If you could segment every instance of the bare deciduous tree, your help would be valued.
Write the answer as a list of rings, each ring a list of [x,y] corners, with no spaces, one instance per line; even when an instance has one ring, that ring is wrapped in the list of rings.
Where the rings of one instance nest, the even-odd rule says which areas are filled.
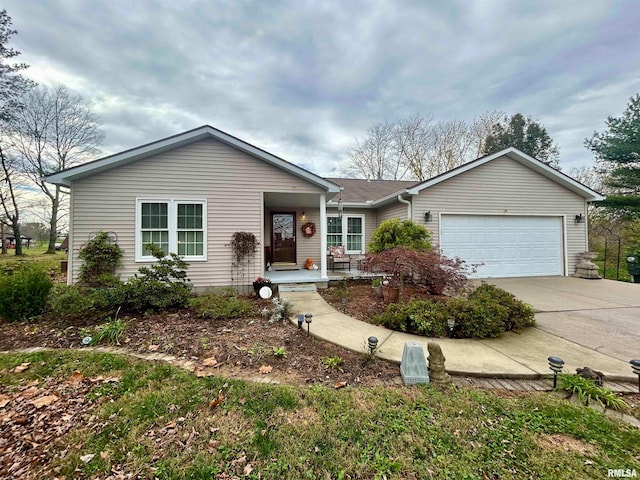
[[[101,131],[98,118],[81,96],[72,93],[63,85],[54,88],[38,87],[28,92],[23,98],[23,106],[12,123],[12,134],[13,146],[20,155],[24,174],[41,189],[50,201],[50,213],[48,221],[50,229],[48,249],[47,253],[54,253],[59,221],[62,214],[61,209],[64,193],[59,185],[50,185],[44,181],[43,177],[87,161],[96,152],[104,137]]]
[[[2,206],[2,216],[1,220],[3,224],[9,227],[13,230],[15,241],[15,255],[22,255],[22,247],[20,231],[20,224],[19,191],[16,181],[17,177],[16,160],[12,157],[4,149],[0,141],[0,203]],[[6,253],[6,245],[3,237],[3,253]]]
[[[370,178],[399,180],[406,177],[421,180],[425,180],[468,162],[480,156],[484,140],[497,120],[502,117],[503,112],[490,111],[469,122],[462,120],[454,120],[439,122],[433,122],[431,117],[426,117],[416,114],[406,119],[393,123],[376,124],[368,130],[366,138],[362,141],[357,141],[356,147],[349,155],[350,160],[347,170],[350,175]]]

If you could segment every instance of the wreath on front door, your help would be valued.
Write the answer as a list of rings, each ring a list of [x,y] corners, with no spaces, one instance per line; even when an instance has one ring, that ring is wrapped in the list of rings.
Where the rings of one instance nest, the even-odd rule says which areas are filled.
[[[303,235],[305,238],[309,238],[313,236],[314,235],[316,231],[316,227],[314,223],[312,222],[306,222],[302,227],[302,231]]]

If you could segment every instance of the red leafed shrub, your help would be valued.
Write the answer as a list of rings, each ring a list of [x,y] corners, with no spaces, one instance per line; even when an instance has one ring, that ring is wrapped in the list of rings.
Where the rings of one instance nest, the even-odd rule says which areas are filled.
[[[446,290],[450,293],[455,294],[467,286],[469,275],[475,272],[475,267],[469,266],[459,258],[449,258],[435,251],[418,251],[404,246],[400,246],[377,253],[368,253],[363,263],[363,270],[372,272],[385,273],[391,277],[392,282],[400,286],[407,282],[425,285],[431,293],[439,295]]]

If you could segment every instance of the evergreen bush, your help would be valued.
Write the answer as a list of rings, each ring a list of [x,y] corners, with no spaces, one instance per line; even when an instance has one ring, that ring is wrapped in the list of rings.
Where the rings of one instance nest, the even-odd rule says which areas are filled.
[[[36,317],[44,311],[49,293],[53,284],[51,279],[44,270],[33,265],[22,265],[11,273],[5,274],[0,274],[0,316],[9,321],[17,321],[29,319]]]

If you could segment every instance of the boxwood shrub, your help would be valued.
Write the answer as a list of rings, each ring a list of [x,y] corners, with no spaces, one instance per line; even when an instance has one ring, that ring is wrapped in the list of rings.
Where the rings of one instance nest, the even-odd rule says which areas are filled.
[[[374,317],[374,322],[391,329],[431,337],[442,337],[448,334],[448,319],[452,320],[454,325],[452,335],[457,338],[485,338],[498,337],[502,332],[518,330],[535,324],[533,309],[508,292],[495,286],[483,283],[466,298],[456,298],[445,301],[413,300],[404,304],[391,304],[380,314]]]

